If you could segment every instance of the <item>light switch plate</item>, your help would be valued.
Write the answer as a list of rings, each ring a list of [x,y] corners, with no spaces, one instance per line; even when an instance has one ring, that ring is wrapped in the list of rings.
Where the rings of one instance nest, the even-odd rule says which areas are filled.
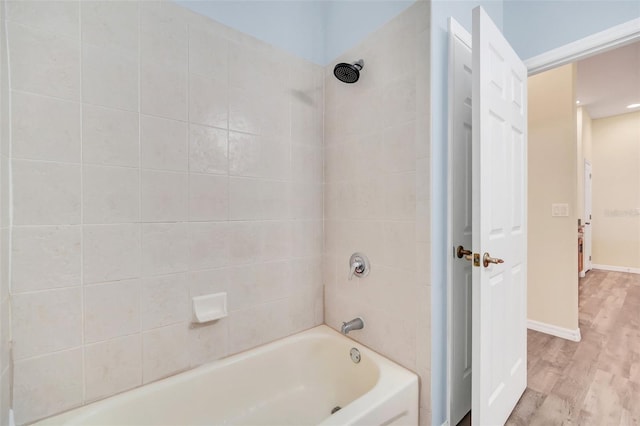
[[[551,213],[552,217],[568,217],[569,215],[569,208],[568,204],[564,203],[560,203],[556,204],[552,204],[552,209]]]

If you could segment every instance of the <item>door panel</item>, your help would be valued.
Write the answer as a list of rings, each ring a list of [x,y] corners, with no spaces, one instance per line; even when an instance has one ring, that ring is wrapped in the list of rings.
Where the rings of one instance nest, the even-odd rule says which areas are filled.
[[[527,117],[526,112],[526,68],[481,7],[473,10],[472,80],[473,176],[472,230],[473,252],[481,255],[480,267],[473,267],[472,394],[473,425],[503,425],[526,387],[526,150]],[[504,263],[483,265],[482,260],[484,254],[503,259]]]

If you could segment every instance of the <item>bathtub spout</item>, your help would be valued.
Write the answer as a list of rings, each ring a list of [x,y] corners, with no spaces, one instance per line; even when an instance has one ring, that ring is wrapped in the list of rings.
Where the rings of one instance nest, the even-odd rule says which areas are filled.
[[[346,335],[347,334],[351,331],[354,330],[359,330],[364,328],[364,322],[362,318],[358,317],[348,322],[343,322],[341,329],[341,332]]]

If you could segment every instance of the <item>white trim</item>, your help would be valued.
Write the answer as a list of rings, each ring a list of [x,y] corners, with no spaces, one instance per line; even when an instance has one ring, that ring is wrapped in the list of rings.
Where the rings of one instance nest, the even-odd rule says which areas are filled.
[[[445,422],[440,426],[449,426],[449,420],[445,420]]]
[[[620,272],[636,274],[640,274],[640,268],[626,267],[609,265],[593,264],[592,267],[594,269],[608,271]]]
[[[524,62],[528,70],[528,74],[532,75],[594,55],[615,48],[640,40],[640,17],[586,37],[576,41],[546,52],[529,59]]]
[[[527,321],[527,328],[533,330],[558,337],[569,340],[577,342],[581,341],[581,336],[580,329],[578,328],[574,330],[569,329],[537,321],[529,319]]]

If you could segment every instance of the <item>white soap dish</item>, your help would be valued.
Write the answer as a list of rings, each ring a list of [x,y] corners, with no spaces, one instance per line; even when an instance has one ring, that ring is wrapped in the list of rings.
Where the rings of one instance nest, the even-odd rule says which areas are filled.
[[[194,297],[192,298],[193,316],[193,322],[198,323],[204,323],[219,319],[227,316],[227,297],[226,292],[205,295]]]

